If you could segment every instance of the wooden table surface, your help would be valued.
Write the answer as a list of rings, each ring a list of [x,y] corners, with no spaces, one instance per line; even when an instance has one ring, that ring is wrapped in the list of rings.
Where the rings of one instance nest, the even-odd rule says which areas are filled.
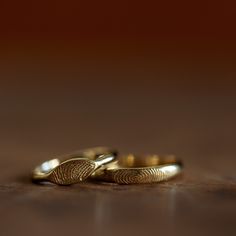
[[[75,66],[63,70],[61,66],[50,68],[41,64],[33,63],[29,60],[15,64],[13,69],[3,66],[1,72],[2,79],[0,98],[0,156],[1,160],[0,171],[0,215],[1,235],[99,235],[213,235],[236,236],[236,151],[235,138],[236,102],[235,83],[224,80],[226,73],[215,68],[209,71],[195,69],[172,71],[156,69],[155,64],[142,66],[134,63],[137,67],[107,65],[108,70],[103,66],[83,67],[79,69]],[[36,185],[30,182],[30,171],[40,162],[56,156],[84,148],[103,145],[118,148],[121,153],[152,153],[175,154],[184,161],[184,173],[171,181],[155,184],[124,186],[94,182],[88,182],[66,187],[51,185]]]

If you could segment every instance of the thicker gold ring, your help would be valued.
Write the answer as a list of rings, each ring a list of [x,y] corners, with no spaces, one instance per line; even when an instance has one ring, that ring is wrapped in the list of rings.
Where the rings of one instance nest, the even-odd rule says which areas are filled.
[[[101,167],[102,165],[113,162],[116,158],[117,154],[117,151],[109,148],[103,147],[95,147],[97,148],[92,148],[79,151],[73,153],[65,156],[61,158],[52,159],[43,163],[34,169],[32,177],[33,181],[45,182],[44,181],[50,182],[61,185],[68,185],[76,183],[82,181],[91,176],[93,172]]]
[[[152,183],[167,180],[175,176],[181,172],[182,166],[181,162],[176,160],[174,156],[171,155],[163,157],[159,157],[158,155],[151,155],[143,157],[139,157],[132,155],[128,155],[122,157],[117,161],[107,165],[103,168],[99,170],[94,173],[93,177],[97,179],[109,182],[114,182],[120,184],[131,184]]]

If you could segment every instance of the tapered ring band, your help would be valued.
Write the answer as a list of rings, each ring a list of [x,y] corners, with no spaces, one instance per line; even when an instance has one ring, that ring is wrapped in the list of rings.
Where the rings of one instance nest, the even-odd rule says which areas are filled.
[[[117,155],[117,151],[109,148],[103,147],[95,147],[97,148],[92,148],[79,151],[73,153],[65,156],[47,161],[43,163],[34,169],[32,177],[33,181],[40,182],[50,182],[61,185],[68,185],[83,181],[93,174],[97,170],[105,164],[111,163],[116,159]]]
[[[182,163],[179,161],[172,155],[161,157],[157,155],[151,155],[142,157],[138,157],[133,155],[128,155],[120,158],[116,161],[112,163],[105,166],[99,170],[94,173],[93,176],[95,179],[102,180],[108,182],[114,182],[120,184],[134,184],[149,183],[160,182],[171,178],[179,174],[182,170]]]

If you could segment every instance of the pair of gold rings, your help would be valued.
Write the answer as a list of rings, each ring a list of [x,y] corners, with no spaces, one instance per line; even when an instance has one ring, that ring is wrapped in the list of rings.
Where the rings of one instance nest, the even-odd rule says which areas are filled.
[[[144,157],[140,157],[133,155],[118,156],[118,152],[110,148],[102,147],[97,147],[95,148],[85,149],[63,157],[50,160],[43,163],[34,169],[32,179],[37,182],[51,182],[60,185],[71,185],[85,180],[89,178],[107,182],[111,182],[119,184],[129,184],[152,183],[167,180],[175,176],[181,172],[182,168],[181,162],[176,160],[172,155],[161,157],[157,155],[148,155]]]

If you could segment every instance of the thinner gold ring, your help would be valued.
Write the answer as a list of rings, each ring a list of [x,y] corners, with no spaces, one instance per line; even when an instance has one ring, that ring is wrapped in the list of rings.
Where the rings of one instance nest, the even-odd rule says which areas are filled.
[[[105,166],[101,169],[95,172],[92,176],[96,179],[101,180],[108,182],[112,182],[120,184],[134,184],[149,183],[160,182],[171,178],[179,174],[182,170],[182,164],[180,161],[176,160],[175,156],[171,155],[161,157],[157,155],[150,155],[142,157],[138,157],[131,154],[124,156],[120,157],[119,160]]]
[[[117,151],[109,148],[103,147],[94,147],[96,148],[91,148],[78,151],[60,158],[56,158],[45,162],[38,166],[34,169],[32,177],[33,181],[38,182],[51,182],[60,185],[68,185],[83,181],[93,174],[93,172],[97,170],[104,165],[112,162],[116,159],[117,155]]]

